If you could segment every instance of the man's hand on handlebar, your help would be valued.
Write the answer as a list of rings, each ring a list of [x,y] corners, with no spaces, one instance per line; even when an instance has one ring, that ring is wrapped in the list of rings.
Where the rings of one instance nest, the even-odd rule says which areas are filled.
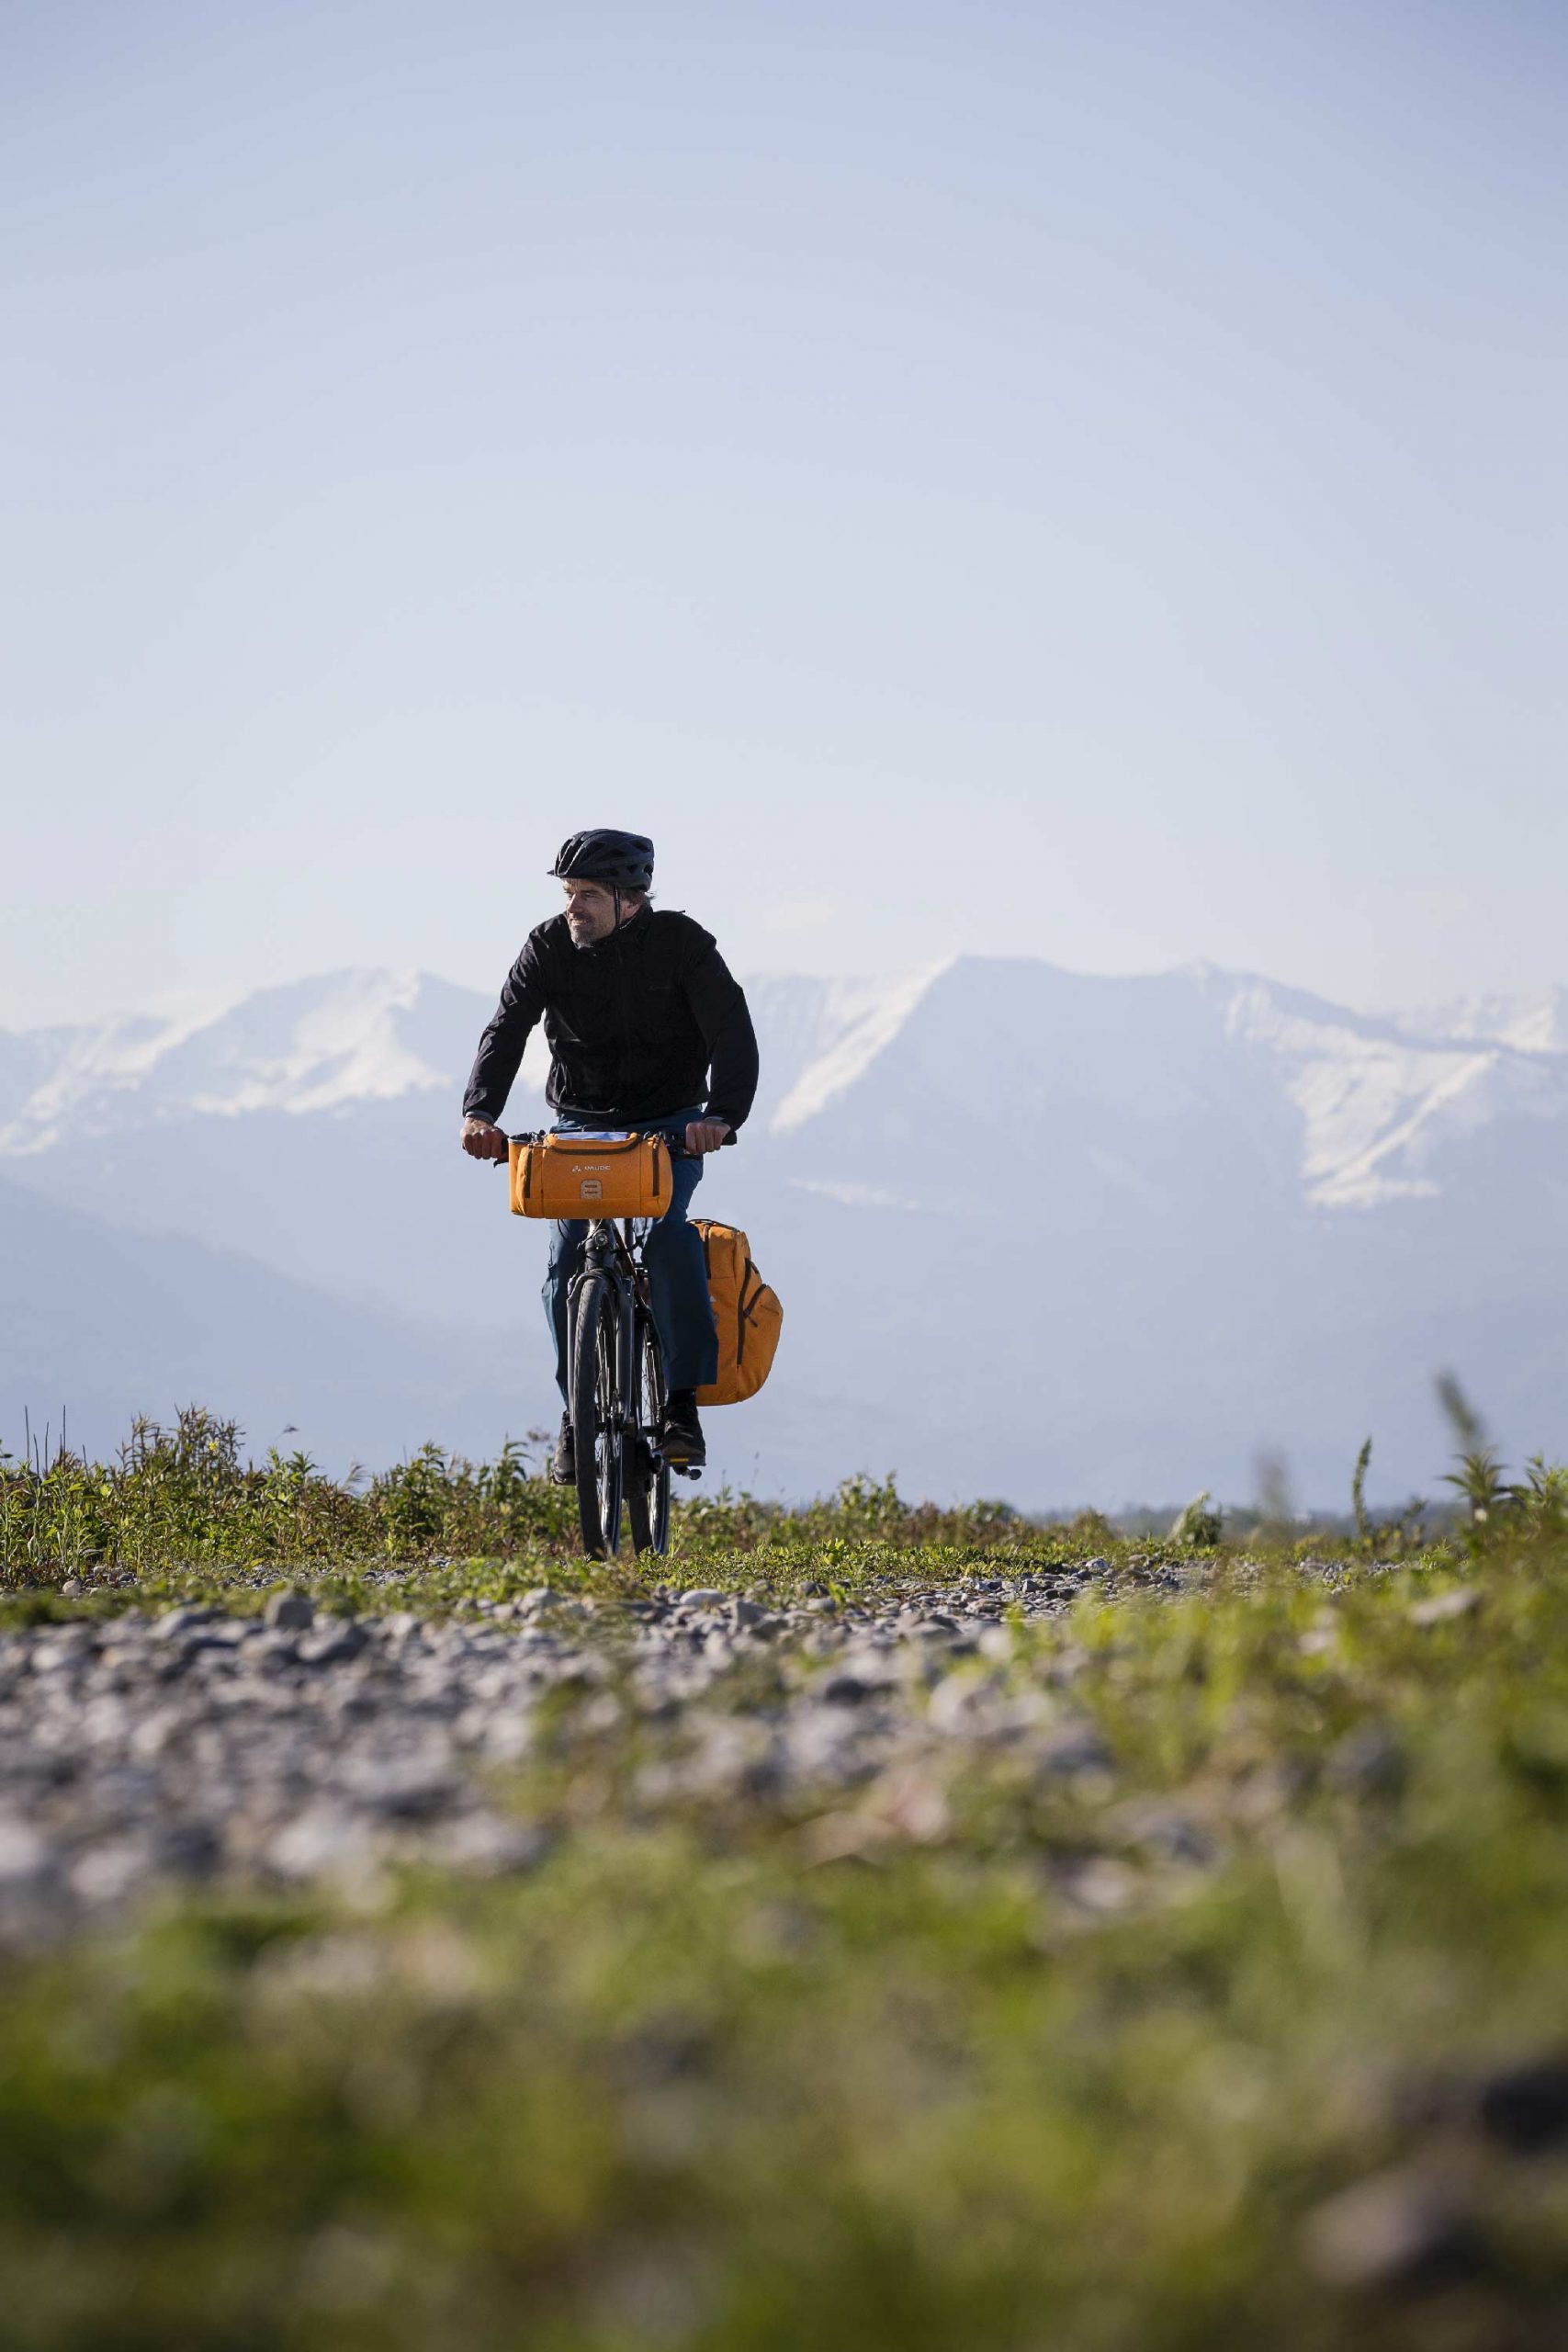
[[[685,1130],[684,1141],[686,1152],[694,1156],[700,1156],[721,1148],[731,1132],[728,1124],[721,1120],[707,1119],[690,1122]]]
[[[468,1115],[463,1122],[461,1141],[464,1153],[481,1160],[505,1160],[508,1156],[508,1138],[502,1129],[486,1120]]]
[[[479,1160],[505,1160],[508,1156],[508,1137],[502,1129],[485,1119],[469,1116],[463,1121],[461,1139],[463,1152]],[[684,1132],[684,1149],[694,1156],[701,1156],[722,1147],[731,1131],[727,1122],[707,1118],[688,1123]]]

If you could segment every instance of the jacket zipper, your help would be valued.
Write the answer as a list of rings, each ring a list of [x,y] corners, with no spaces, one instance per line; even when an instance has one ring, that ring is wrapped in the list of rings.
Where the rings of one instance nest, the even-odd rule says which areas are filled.
[[[626,945],[618,925],[613,940],[615,956],[615,977],[618,1012],[622,1043],[622,1060],[618,1098],[623,1104],[629,1099],[632,1057],[627,998]]]

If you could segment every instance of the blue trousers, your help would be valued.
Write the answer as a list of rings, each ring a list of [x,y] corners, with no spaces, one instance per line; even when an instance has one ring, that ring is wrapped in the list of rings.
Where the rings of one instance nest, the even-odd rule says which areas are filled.
[[[671,1204],[663,1217],[652,1223],[642,1255],[649,1272],[651,1303],[664,1356],[666,1384],[669,1390],[694,1387],[712,1382],[717,1374],[717,1338],[708,1292],[702,1240],[686,1215],[704,1168],[700,1158],[672,1158]],[[542,1297],[556,1351],[558,1383],[564,1401],[569,1398],[568,1320],[570,1285],[581,1266],[588,1223],[575,1220],[555,1222]],[[705,1115],[699,1105],[659,1122],[659,1131],[681,1138],[689,1121]],[[605,1118],[591,1122],[567,1120],[557,1123],[554,1133],[590,1132],[616,1124]]]

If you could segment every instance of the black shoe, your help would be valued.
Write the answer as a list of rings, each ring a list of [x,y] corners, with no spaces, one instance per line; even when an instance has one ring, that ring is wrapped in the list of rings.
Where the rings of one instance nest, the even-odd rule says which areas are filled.
[[[550,1476],[554,1483],[564,1486],[574,1486],[576,1482],[575,1451],[573,1427],[570,1416],[563,1415],[551,1463]]]
[[[700,1466],[705,1463],[705,1442],[701,1427],[694,1390],[671,1391],[667,1400],[660,1433],[660,1446],[665,1458],[673,1466]]]

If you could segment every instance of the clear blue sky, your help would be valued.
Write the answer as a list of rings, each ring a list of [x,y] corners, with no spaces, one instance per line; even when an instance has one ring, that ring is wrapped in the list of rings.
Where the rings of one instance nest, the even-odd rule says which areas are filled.
[[[1567,20],[1554,0],[1124,0],[743,6],[168,0],[10,0],[0,33],[4,495],[0,1024],[90,1014],[358,961],[413,962],[488,987],[551,899],[540,869],[579,823],[626,823],[659,837],[662,897],[707,919],[739,967],[877,969],[962,945],[1119,971],[1211,956],[1372,1005],[1566,978],[1563,630],[1568,466]]]

